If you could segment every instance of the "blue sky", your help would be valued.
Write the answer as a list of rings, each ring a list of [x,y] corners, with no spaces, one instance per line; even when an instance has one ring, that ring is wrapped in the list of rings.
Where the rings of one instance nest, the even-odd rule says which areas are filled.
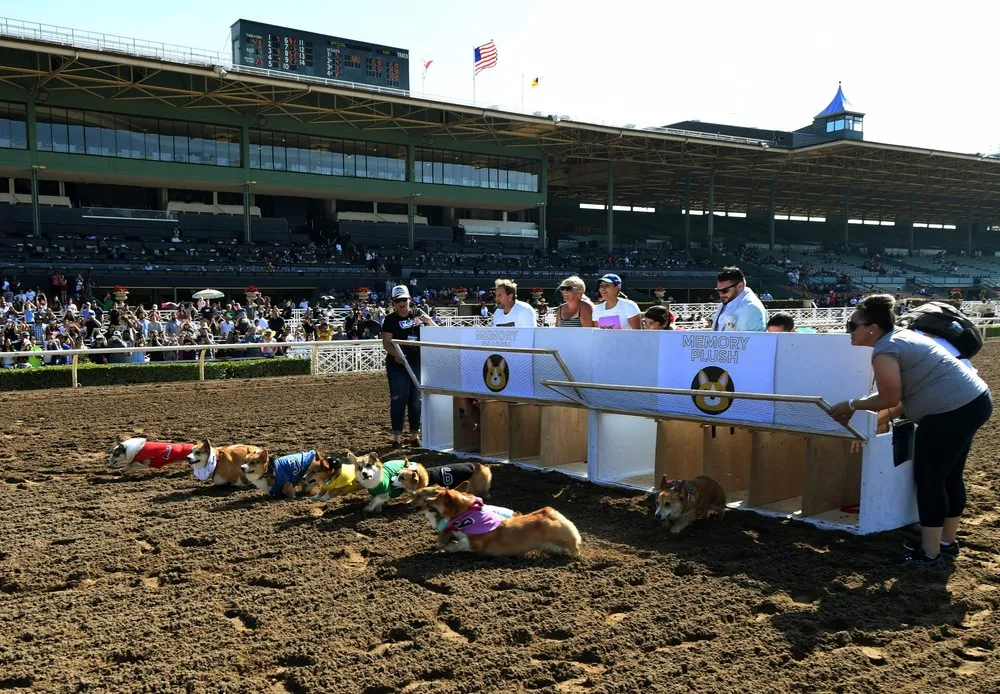
[[[996,58],[991,35],[1000,18],[1000,3],[955,1],[927,6],[889,2],[787,2],[781,1],[689,3],[674,2],[505,0],[491,4],[472,2],[303,0],[229,3],[180,0],[162,2],[49,0],[22,6],[9,0],[0,6],[0,16],[212,50],[229,55],[229,26],[241,18],[406,48],[411,54],[411,92],[421,92],[421,59],[434,59],[426,79],[426,94],[462,101],[472,100],[472,48],[493,38],[498,45],[499,63],[477,79],[477,104],[521,109],[523,73],[525,110],[568,115],[574,119],[616,125],[659,125],[690,119],[783,129],[805,126],[833,97],[839,80],[853,105],[865,113],[866,139],[964,152],[1000,151],[1000,95],[993,87]],[[542,78],[538,90],[527,87],[534,75]]]

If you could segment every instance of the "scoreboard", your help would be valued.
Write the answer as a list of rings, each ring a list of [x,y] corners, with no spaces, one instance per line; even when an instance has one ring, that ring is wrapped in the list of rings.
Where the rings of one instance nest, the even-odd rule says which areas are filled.
[[[409,59],[407,50],[280,27],[240,19],[231,26],[234,65],[255,67],[295,74],[357,83],[367,85],[397,89],[409,92]]]

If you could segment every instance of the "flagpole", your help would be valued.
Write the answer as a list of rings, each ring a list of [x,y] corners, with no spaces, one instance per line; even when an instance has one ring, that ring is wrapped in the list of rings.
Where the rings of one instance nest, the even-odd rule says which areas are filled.
[[[524,113],[524,73],[521,73],[521,112]]]

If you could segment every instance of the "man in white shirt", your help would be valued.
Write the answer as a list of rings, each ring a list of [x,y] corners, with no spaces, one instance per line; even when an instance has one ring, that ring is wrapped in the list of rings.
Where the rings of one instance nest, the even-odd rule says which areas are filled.
[[[721,301],[713,320],[712,331],[765,331],[768,320],[768,313],[760,300],[752,290],[746,286],[744,273],[737,267],[725,267],[717,275],[717,292]]]
[[[517,286],[512,280],[497,280],[495,284],[496,300],[500,308],[493,314],[492,325],[498,327],[533,328],[537,326],[537,313],[528,303],[517,300]]]

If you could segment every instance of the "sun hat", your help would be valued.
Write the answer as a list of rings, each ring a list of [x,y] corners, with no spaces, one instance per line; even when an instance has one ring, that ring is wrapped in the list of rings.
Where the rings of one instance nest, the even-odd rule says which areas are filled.
[[[604,282],[618,286],[622,286],[622,279],[616,274],[608,273],[600,278],[599,282]]]

